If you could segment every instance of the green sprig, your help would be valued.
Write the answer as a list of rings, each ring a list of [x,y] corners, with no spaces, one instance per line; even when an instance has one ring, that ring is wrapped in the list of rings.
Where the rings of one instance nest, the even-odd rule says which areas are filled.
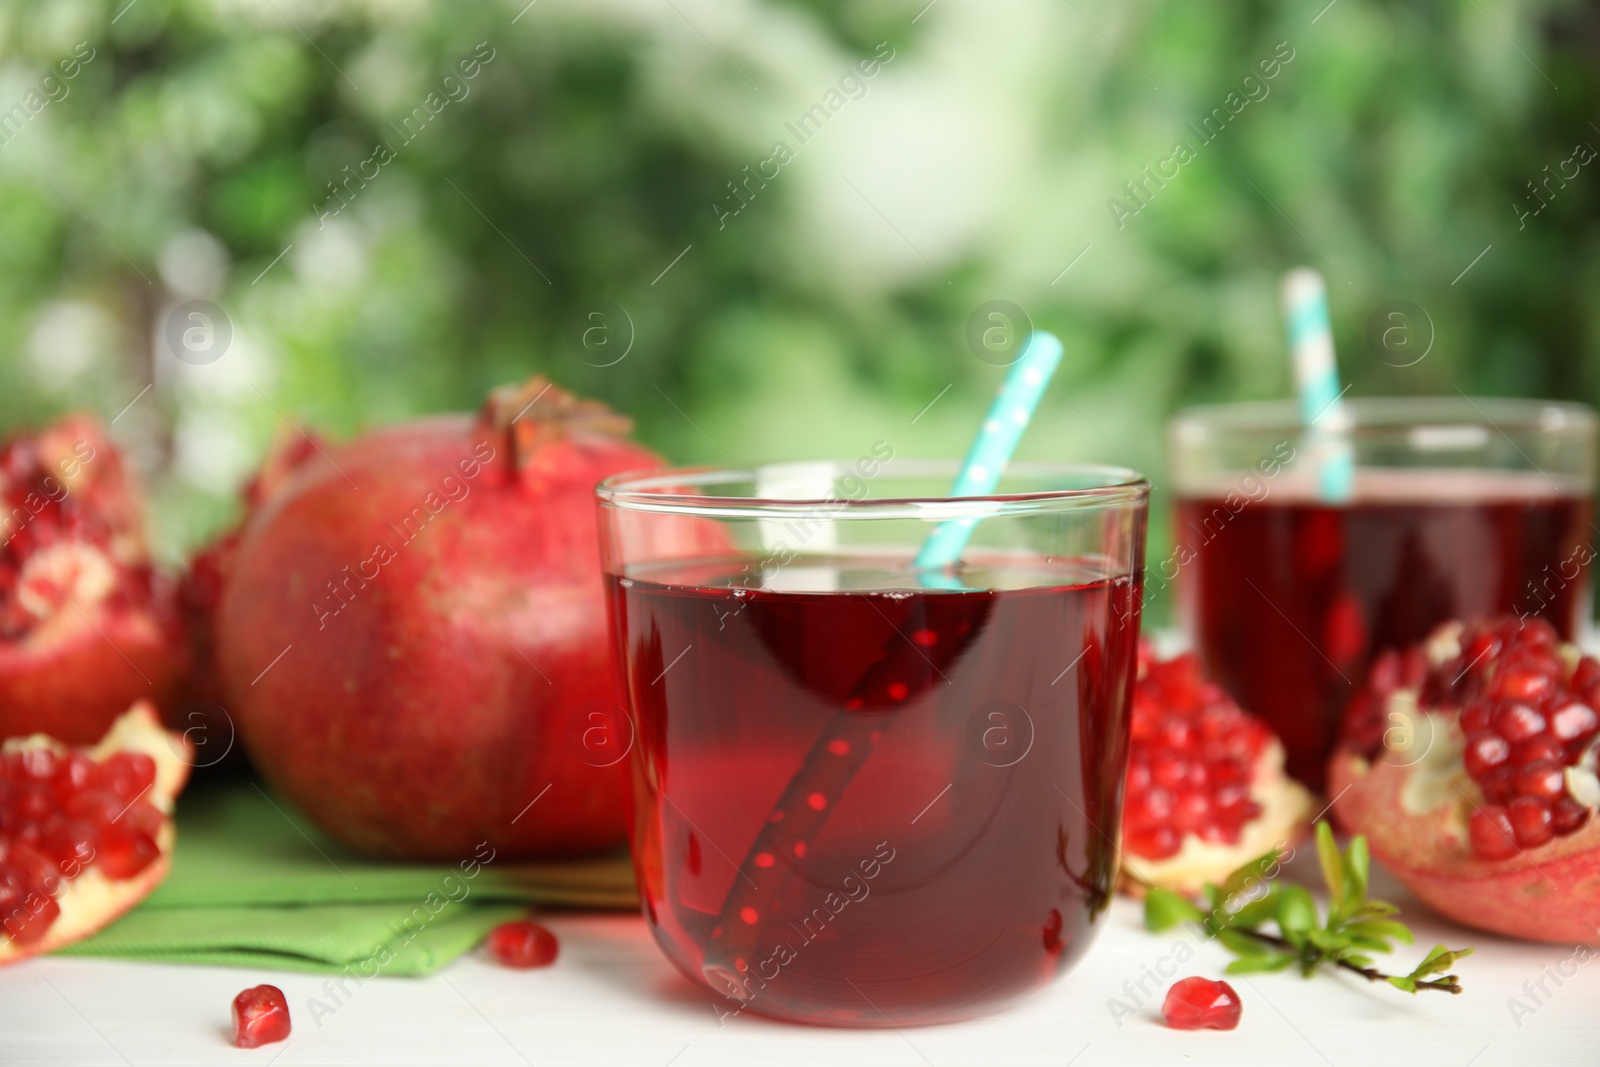
[[[1315,829],[1318,858],[1330,896],[1326,918],[1320,915],[1314,899],[1303,886],[1281,884],[1273,879],[1284,858],[1276,849],[1237,869],[1222,884],[1208,883],[1203,887],[1207,908],[1173,891],[1154,886],[1147,889],[1144,908],[1145,927],[1157,933],[1185,922],[1195,923],[1238,957],[1226,969],[1229,974],[1269,973],[1297,966],[1307,978],[1326,965],[1345,970],[1413,994],[1426,989],[1458,994],[1463,990],[1456,975],[1447,972],[1474,949],[1451,950],[1438,944],[1409,975],[1391,975],[1374,968],[1372,954],[1393,952],[1395,943],[1414,944],[1413,933],[1393,918],[1400,910],[1388,902],[1367,898],[1370,857],[1365,837],[1358,834],[1341,854],[1328,823],[1318,822]]]

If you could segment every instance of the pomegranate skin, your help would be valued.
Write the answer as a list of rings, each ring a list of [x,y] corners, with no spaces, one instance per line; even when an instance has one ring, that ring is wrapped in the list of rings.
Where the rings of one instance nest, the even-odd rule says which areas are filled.
[[[167,710],[176,707],[186,664],[184,629],[176,612],[148,605],[88,610],[89,618],[61,616],[58,624],[15,643],[0,642],[0,738],[44,733],[70,744],[89,744],[98,740],[116,717],[137,701],[148,700]]]
[[[1329,790],[1337,799],[1334,809],[1338,821],[1347,831],[1367,834],[1372,855],[1386,866],[1407,888],[1441,914],[1469,926],[1512,937],[1553,943],[1600,945],[1600,820],[1591,819],[1576,832],[1501,860],[1479,860],[1468,843],[1462,803],[1447,803],[1416,813],[1404,802],[1412,777],[1422,769],[1380,759],[1373,762],[1347,750],[1339,750],[1330,764]]]
[[[304,462],[244,526],[219,604],[215,628],[218,662],[242,742],[261,774],[328,834],[360,851],[399,858],[437,860],[564,855],[607,849],[624,840],[626,761],[612,756],[632,741],[616,700],[603,598],[593,488],[608,473],[658,465],[657,457],[623,437],[626,421],[537,380],[495,392],[480,416],[444,416],[381,429]],[[584,745],[599,722],[611,747]]]

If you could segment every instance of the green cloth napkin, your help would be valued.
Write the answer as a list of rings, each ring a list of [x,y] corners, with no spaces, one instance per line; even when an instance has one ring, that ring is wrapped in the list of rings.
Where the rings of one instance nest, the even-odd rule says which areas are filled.
[[[60,950],[60,954],[375,976],[429,974],[475,946],[497,924],[526,914],[530,905],[631,909],[638,901],[626,852],[601,858],[553,863],[510,864],[486,847],[456,863],[397,864],[360,857],[335,844],[252,781],[189,790],[179,805],[177,843],[169,876],[140,906],[96,936]]]

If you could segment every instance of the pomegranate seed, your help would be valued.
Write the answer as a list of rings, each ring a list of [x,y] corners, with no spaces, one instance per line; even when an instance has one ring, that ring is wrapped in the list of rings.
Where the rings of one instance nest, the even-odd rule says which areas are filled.
[[[1127,784],[1127,788],[1130,793],[1139,793],[1148,788],[1152,780],[1152,775],[1150,764],[1146,761],[1137,759],[1130,761]]]
[[[1600,681],[1600,662],[1591,656],[1585,655],[1580,658],[1574,670],[1570,685],[1573,690],[1584,691]]]
[[[1489,802],[1500,804],[1509,800],[1515,793],[1516,768],[1507,764],[1492,768],[1477,781]]]
[[[1565,783],[1563,766],[1553,760],[1541,759],[1532,762],[1521,768],[1516,774],[1515,789],[1521,796],[1537,798],[1548,802],[1565,793]]]
[[[1181,847],[1181,837],[1171,826],[1157,825],[1136,829],[1130,829],[1126,835],[1126,846],[1133,854],[1156,860],[1168,858],[1178,853]]]
[[[1533,762],[1544,760],[1564,761],[1565,747],[1561,742],[1549,734],[1545,733],[1518,743],[1510,749],[1510,761],[1513,766],[1524,767]]]
[[[1481,859],[1493,861],[1505,859],[1517,853],[1515,832],[1505,807],[1498,804],[1489,804],[1473,812],[1468,821],[1469,840],[1474,853]]]
[[[1600,728],[1600,718],[1592,708],[1583,703],[1570,703],[1550,715],[1550,732],[1561,741],[1570,741],[1588,736]]]
[[[108,833],[97,856],[96,865],[106,877],[116,880],[131,878],[146,869],[160,854],[160,849],[150,835],[140,831],[127,831],[117,826]]]
[[[6,912],[0,927],[16,944],[25,946],[35,944],[42,940],[60,914],[60,906],[54,899],[41,893],[35,892],[26,895],[20,903]]]
[[[154,785],[156,770],[155,760],[146,753],[125,751],[113,754],[102,764],[101,775],[105,786],[125,804],[140,796]]]
[[[1485,701],[1472,701],[1464,707],[1460,716],[1460,725],[1463,732],[1469,735],[1489,730],[1492,711],[1492,705]]]
[[[1554,836],[1551,806],[1546,801],[1530,796],[1517,796],[1506,806],[1507,814],[1513,828],[1518,844],[1524,848],[1534,848],[1547,842]]]
[[[486,946],[491,956],[503,966],[521,969],[544,967],[554,962],[560,949],[557,940],[550,931],[535,922],[524,920],[501,924],[491,931],[486,941]]]
[[[1167,788],[1175,788],[1185,784],[1188,770],[1187,762],[1180,756],[1163,752],[1150,766],[1151,777],[1158,784]]]
[[[1554,648],[1560,644],[1559,636],[1553,626],[1544,618],[1534,617],[1525,621],[1519,642],[1525,647]]]
[[[1174,1029],[1187,1030],[1204,1029],[1231,1030],[1237,1027],[1240,1019],[1242,1007],[1236,991],[1226,982],[1209,980],[1199,977],[1189,977],[1177,981],[1169,990],[1162,1005],[1162,1013],[1167,1026]]]
[[[1511,747],[1507,741],[1496,733],[1483,732],[1470,735],[1467,739],[1463,755],[1464,764],[1469,775],[1475,779],[1479,779],[1491,769],[1507,762],[1511,752]]]
[[[1563,794],[1555,799],[1552,805],[1552,828],[1556,836],[1566,836],[1581,828],[1588,820],[1592,811],[1568,795]]]
[[[263,984],[240,992],[232,1002],[232,1016],[235,1046],[241,1048],[253,1048],[287,1039],[291,1031],[289,1008],[284,994],[277,986]]]
[[[1524,703],[1507,703],[1501,705],[1492,715],[1492,726],[1494,731],[1510,742],[1527,740],[1545,731],[1547,724],[1545,716],[1536,709]]]

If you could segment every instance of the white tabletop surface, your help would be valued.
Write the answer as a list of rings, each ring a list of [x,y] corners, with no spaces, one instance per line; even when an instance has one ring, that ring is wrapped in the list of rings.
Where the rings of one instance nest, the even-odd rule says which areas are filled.
[[[323,994],[320,975],[44,957],[0,971],[0,1066],[26,1065],[347,1064],[507,1065],[624,1064],[666,1067],[826,1064],[830,1067],[1001,1064],[1089,1067],[1107,1064],[1415,1064],[1433,1067],[1594,1064],[1600,1051],[1600,962],[1568,947],[1514,943],[1438,921],[1390,885],[1378,886],[1405,909],[1422,944],[1478,945],[1478,954],[1458,965],[1466,993],[1410,996],[1354,978],[1284,974],[1233,980],[1245,1007],[1241,1027],[1232,1033],[1170,1031],[1160,1025],[1159,996],[1148,999],[1133,1018],[1114,1018],[1108,997],[1135,1006],[1121,987],[1157,966],[1180,938],[1199,944],[1195,933],[1147,934],[1136,903],[1119,899],[1088,957],[1053,985],[1005,1012],[965,1023],[900,1031],[825,1030],[764,1021],[748,1013],[719,1027],[708,996],[680,976],[657,950],[640,918],[618,915],[550,915],[545,919],[561,940],[562,957],[548,970],[512,973],[473,953],[428,979],[378,978],[357,989],[336,1012],[314,1023],[306,1002]],[[289,998],[295,1031],[288,1043],[243,1052],[227,1045],[229,1005],[237,991],[265,980],[281,986]],[[1203,945],[1179,974],[1219,975],[1228,957],[1216,945]],[[1396,963],[1420,959],[1416,949],[1403,951]],[[1513,996],[1530,1011],[1512,1012]]]

